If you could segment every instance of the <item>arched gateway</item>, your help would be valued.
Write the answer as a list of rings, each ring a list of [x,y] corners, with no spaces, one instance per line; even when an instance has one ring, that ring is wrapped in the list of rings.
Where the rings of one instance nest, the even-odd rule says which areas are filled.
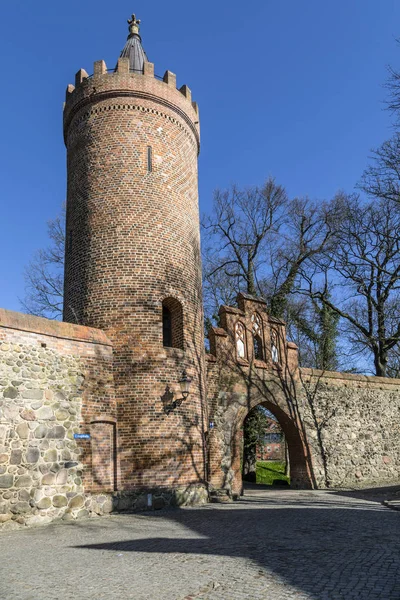
[[[233,495],[240,494],[242,487],[241,462],[241,432],[244,420],[251,410],[261,404],[276,416],[288,442],[292,486],[302,488],[314,487],[312,464],[308,443],[298,406],[297,349],[294,344],[286,342],[284,323],[268,316],[264,301],[240,293],[238,300],[238,308],[223,306],[220,311],[221,328],[212,328],[210,332],[210,353],[208,357],[208,392],[211,428],[209,438],[209,480],[212,488],[224,489]]]
[[[307,444],[302,430],[301,423],[284,408],[280,406],[279,400],[275,402],[267,400],[251,406],[250,410],[240,408],[237,413],[237,423],[235,423],[235,433],[240,437],[243,424],[246,418],[255,406],[262,406],[271,412],[276,418],[283,432],[287,444],[289,457],[291,486],[297,488],[313,488],[313,483],[309,452],[307,450]],[[242,449],[237,441],[234,446],[238,451],[235,455],[233,464],[234,480],[234,494],[241,484],[241,459]]]

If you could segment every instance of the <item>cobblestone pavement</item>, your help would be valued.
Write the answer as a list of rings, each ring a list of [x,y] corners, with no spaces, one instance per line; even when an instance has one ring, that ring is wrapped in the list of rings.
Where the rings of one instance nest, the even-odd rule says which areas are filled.
[[[229,505],[216,505],[133,515],[120,515],[14,532],[3,532],[0,536],[0,598],[8,600],[89,599],[180,600],[378,600],[400,600],[400,513],[384,507],[378,503],[332,492],[285,490],[252,490],[239,502]]]

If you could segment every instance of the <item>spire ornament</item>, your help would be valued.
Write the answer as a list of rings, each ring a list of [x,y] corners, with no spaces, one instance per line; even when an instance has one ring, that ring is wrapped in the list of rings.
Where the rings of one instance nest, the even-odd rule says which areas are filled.
[[[131,19],[128,19],[129,31],[130,32],[129,37],[130,37],[134,35],[139,35],[139,28],[141,21],[142,20],[136,19],[136,14],[132,14]]]
[[[129,27],[129,35],[120,56],[123,58],[129,58],[130,71],[136,73],[143,74],[144,67],[144,63],[149,61],[148,59],[142,45],[142,41],[139,32],[141,20],[137,19],[135,14],[132,14],[131,18],[127,20]]]

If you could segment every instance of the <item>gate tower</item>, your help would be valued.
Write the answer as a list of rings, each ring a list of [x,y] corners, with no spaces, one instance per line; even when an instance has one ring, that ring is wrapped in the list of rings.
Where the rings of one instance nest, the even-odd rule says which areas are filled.
[[[157,77],[142,47],[138,21],[133,14],[129,24],[129,36],[115,69],[108,70],[104,61],[95,62],[92,77],[81,69],[76,76],[75,85],[68,86],[64,111],[64,134],[67,151],[67,207],[64,320],[105,330],[114,345],[114,373],[118,411],[117,437],[118,490],[132,492],[161,488],[173,490],[194,484],[201,487],[205,479],[204,443],[205,413],[204,353],[198,194],[199,112],[187,85],[176,88],[176,76],[168,70],[162,78]],[[183,402],[179,385],[184,370],[191,379],[190,393]]]

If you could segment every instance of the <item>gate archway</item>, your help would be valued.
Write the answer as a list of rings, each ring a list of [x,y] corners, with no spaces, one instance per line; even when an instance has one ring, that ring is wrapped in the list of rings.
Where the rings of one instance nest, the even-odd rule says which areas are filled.
[[[276,419],[283,432],[287,445],[289,458],[291,487],[296,488],[312,488],[311,474],[308,463],[308,454],[303,435],[297,424],[282,408],[271,402],[266,401],[258,403],[243,416],[238,417],[242,420],[239,431],[248,415],[258,406],[261,406],[268,410]],[[235,456],[235,473],[237,468],[237,459]],[[239,449],[239,461],[241,458],[240,454],[243,451]]]
[[[300,421],[293,410],[287,405],[286,398],[280,398],[276,396],[270,400],[259,396],[250,399],[244,394],[232,393],[234,394],[225,394],[225,402],[219,404],[219,413],[216,419],[216,426],[210,433],[210,486],[217,489],[226,488],[232,495],[237,496],[241,494],[243,485],[242,478],[242,426],[247,415],[257,406],[262,405],[275,416],[285,436],[288,447],[292,488],[310,489],[314,487],[310,454],[305,434]]]

